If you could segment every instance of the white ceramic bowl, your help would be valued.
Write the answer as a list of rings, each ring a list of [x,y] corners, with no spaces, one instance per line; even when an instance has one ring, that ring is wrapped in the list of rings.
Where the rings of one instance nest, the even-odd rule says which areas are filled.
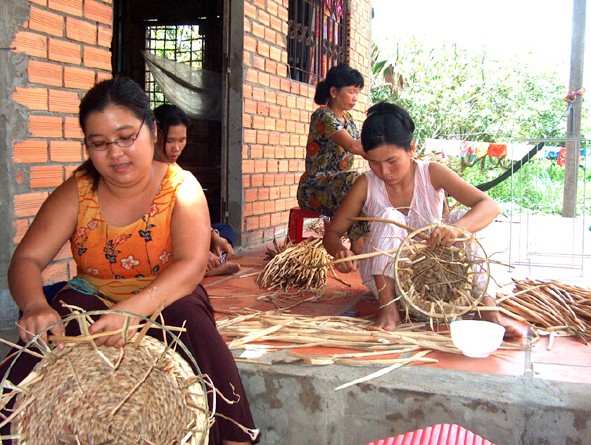
[[[497,349],[502,342],[505,331],[504,327],[498,324],[481,320],[460,320],[451,322],[450,327],[451,338],[454,344],[465,356],[478,358],[482,358],[486,357]]]

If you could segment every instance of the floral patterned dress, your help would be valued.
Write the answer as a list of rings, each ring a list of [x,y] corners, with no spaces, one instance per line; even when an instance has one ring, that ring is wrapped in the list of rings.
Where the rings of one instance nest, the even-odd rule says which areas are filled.
[[[119,227],[108,224],[102,217],[96,192],[92,188],[92,180],[86,175],[78,173],[76,177],[77,181],[79,202],[78,227],[70,240],[73,257],[77,265],[77,275],[90,281],[98,287],[99,291],[115,301],[119,301],[147,286],[159,273],[167,268],[172,262],[172,242],[169,229],[171,224],[172,213],[176,200],[177,190],[188,173],[175,164],[168,166],[167,172],[149,208],[142,218],[127,226]]]
[[[355,180],[361,175],[357,171],[351,171],[354,160],[354,155],[331,140],[330,136],[339,131],[344,129],[355,139],[359,139],[360,134],[349,112],[343,112],[344,123],[326,106],[321,106],[312,114],[306,150],[305,171],[300,180],[297,195],[298,203],[301,208],[318,212],[330,218],[338,209]],[[352,224],[348,234],[351,240],[355,240],[367,233],[370,226],[365,222]]]

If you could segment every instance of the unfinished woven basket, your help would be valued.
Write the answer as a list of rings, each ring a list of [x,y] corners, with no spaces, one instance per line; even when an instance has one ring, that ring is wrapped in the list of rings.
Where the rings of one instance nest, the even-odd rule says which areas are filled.
[[[443,319],[447,321],[453,320],[476,308],[485,294],[490,277],[489,260],[481,245],[472,233],[463,229],[464,236],[452,246],[432,249],[427,246],[426,241],[433,229],[441,224],[431,224],[411,232],[403,241],[397,252],[395,260],[395,280],[401,300],[408,315],[416,319]]]
[[[201,376],[196,376],[187,362],[175,351],[152,337],[144,336],[137,347],[128,342],[124,348],[101,347],[96,350],[89,348],[88,343],[67,344],[63,351],[54,350],[52,355],[41,360],[20,387],[24,389],[16,396],[15,410],[16,416],[12,423],[12,434],[21,437],[15,443],[52,445],[65,444],[189,444],[193,445],[207,443],[209,427],[209,414],[205,387]]]

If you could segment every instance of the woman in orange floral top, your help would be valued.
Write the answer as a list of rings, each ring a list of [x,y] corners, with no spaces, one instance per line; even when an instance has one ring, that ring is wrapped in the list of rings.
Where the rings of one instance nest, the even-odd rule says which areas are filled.
[[[218,397],[216,411],[224,416],[217,417],[210,431],[210,444],[251,444],[256,432],[244,390],[232,355],[216,329],[213,311],[204,288],[200,285],[205,273],[209,255],[210,228],[209,213],[203,190],[193,175],[178,166],[154,160],[155,122],[147,96],[136,83],[124,76],[96,84],[81,101],[79,120],[84,135],[88,158],[71,177],[49,196],[13,255],[8,277],[11,293],[23,313],[18,326],[21,341],[25,342],[69,313],[60,301],[89,310],[112,308],[147,317],[161,309],[165,326],[185,326],[180,338],[197,361],[200,371],[210,377],[218,390],[238,402],[228,404]],[[88,295],[68,287],[61,290],[50,306],[42,291],[42,272],[69,239],[78,276],[91,282],[97,288],[97,295]],[[138,329],[132,327],[139,320],[131,320],[125,330],[126,317],[116,313],[108,313],[97,318],[89,328],[90,334],[118,332],[95,339],[95,344],[119,347],[130,340]],[[32,369],[37,359],[24,353],[13,366],[10,378],[13,383],[20,382]],[[77,334],[75,322],[65,327],[59,323],[49,331],[56,336]],[[162,339],[160,329],[148,334]],[[244,432],[232,419],[245,427]]]
[[[297,195],[299,206],[304,209],[318,212],[330,218],[337,211],[354,181],[359,177],[359,172],[351,170],[355,155],[365,156],[359,138],[360,134],[349,111],[355,106],[358,94],[365,84],[359,71],[343,64],[331,68],[328,72],[326,78],[317,84],[314,100],[320,107],[312,114],[306,150],[306,170],[300,180]],[[352,225],[348,233],[353,251],[361,253],[364,243],[364,237],[370,230],[367,222],[358,222]]]

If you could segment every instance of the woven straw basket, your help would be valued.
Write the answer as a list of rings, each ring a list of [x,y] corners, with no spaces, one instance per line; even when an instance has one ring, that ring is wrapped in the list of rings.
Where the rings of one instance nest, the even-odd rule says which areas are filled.
[[[489,260],[481,245],[472,233],[462,229],[464,236],[452,246],[430,249],[425,242],[434,228],[441,224],[429,224],[408,234],[397,251],[394,266],[397,289],[404,308],[409,316],[415,319],[441,319],[451,321],[475,309],[485,294],[490,279]]]
[[[63,351],[54,350],[37,364],[33,371],[19,386],[26,389],[17,395],[15,405],[15,417],[12,423],[12,434],[19,437],[15,443],[52,445],[67,444],[147,444],[207,444],[209,425],[209,415],[205,385],[200,374],[197,377],[187,362],[170,347],[149,336],[143,336],[137,347],[128,342],[124,348],[102,347],[94,350],[86,343],[67,344]]]

